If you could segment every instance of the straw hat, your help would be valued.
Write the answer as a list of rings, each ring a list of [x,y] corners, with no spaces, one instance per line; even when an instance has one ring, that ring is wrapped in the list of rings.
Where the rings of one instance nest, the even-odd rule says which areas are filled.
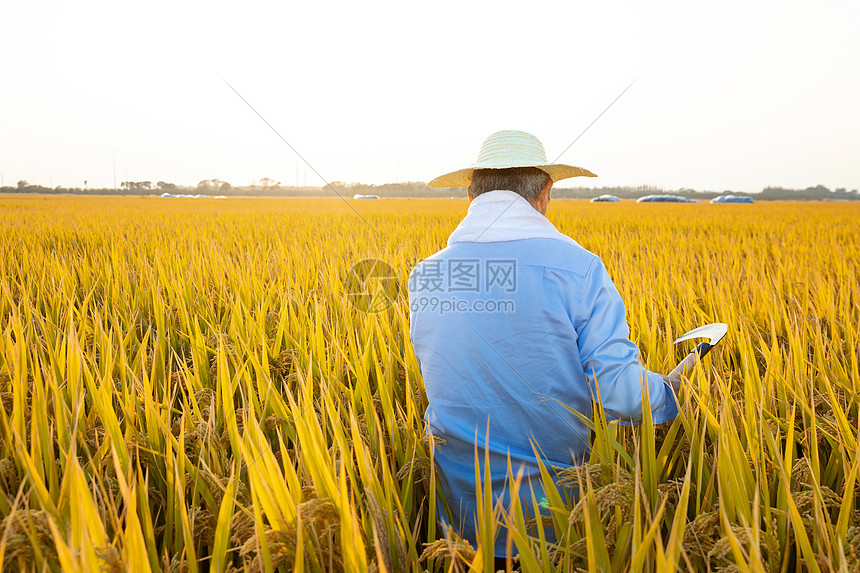
[[[428,183],[428,187],[434,188],[453,187],[469,187],[474,169],[501,169],[519,167],[536,167],[547,173],[554,182],[567,178],[579,176],[597,177],[591,172],[582,168],[562,164],[548,163],[543,145],[537,137],[526,132],[514,130],[504,130],[492,134],[483,142],[476,163],[469,167],[439,176]]]

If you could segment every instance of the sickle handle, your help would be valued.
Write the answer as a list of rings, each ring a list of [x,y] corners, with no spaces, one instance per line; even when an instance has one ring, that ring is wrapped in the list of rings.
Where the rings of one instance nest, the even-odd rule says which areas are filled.
[[[668,376],[671,378],[679,378],[692,373],[696,363],[704,357],[713,347],[713,346],[706,342],[702,342],[676,366]]]

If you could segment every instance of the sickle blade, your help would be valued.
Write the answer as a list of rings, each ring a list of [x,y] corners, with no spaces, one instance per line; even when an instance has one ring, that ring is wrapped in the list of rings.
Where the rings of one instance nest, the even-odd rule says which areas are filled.
[[[714,346],[726,335],[728,328],[725,323],[712,323],[691,330],[674,341],[674,344],[684,341],[696,338],[709,338],[709,344]]]

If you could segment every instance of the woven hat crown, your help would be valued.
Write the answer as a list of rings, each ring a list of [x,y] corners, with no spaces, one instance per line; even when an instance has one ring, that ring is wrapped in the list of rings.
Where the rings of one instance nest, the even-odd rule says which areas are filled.
[[[481,147],[474,168],[503,168],[519,166],[528,166],[543,165],[547,163],[545,150],[543,145],[537,137],[526,132],[515,130],[504,130],[492,134],[486,138]]]

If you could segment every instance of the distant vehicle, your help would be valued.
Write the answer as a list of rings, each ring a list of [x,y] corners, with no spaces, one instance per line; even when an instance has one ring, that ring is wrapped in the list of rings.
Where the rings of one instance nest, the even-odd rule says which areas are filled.
[[[662,202],[685,203],[700,203],[698,200],[675,195],[649,195],[638,198],[636,203],[655,202]]]
[[[380,198],[376,195],[369,195],[355,194],[353,198],[354,199],[377,199]]]
[[[751,197],[743,196],[725,195],[716,197],[709,202],[712,203],[754,203],[754,201]]]
[[[192,195],[190,194],[173,194],[165,192],[159,196],[162,198],[180,198],[201,199],[210,198],[210,196],[201,194]]]
[[[589,201],[593,203],[596,202],[619,202],[620,200],[618,197],[610,194],[604,194],[593,198]]]

